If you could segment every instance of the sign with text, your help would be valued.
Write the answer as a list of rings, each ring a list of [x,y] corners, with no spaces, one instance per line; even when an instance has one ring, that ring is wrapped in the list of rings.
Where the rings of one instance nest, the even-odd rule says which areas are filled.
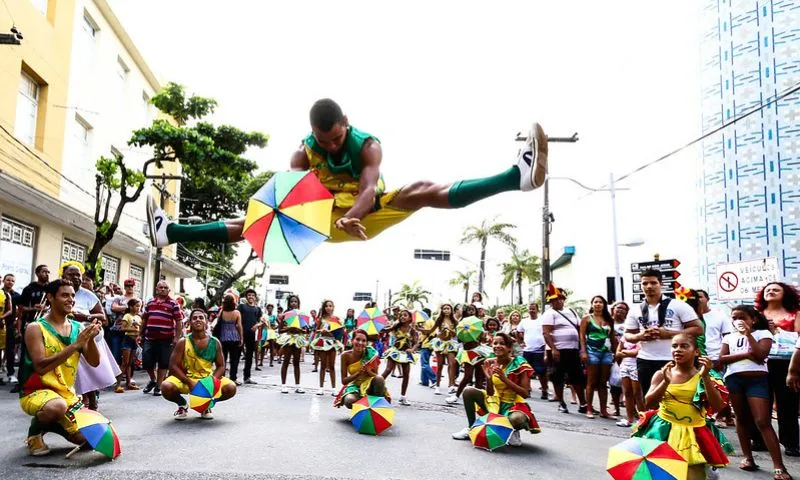
[[[719,301],[738,300],[753,300],[758,291],[768,283],[780,280],[780,275],[777,258],[773,257],[716,265],[717,291],[717,297]]]
[[[659,270],[663,272],[676,269],[681,263],[676,259],[669,259],[665,260],[661,260],[657,261],[645,262],[631,263],[631,273],[640,273],[647,269],[654,269]]]
[[[644,295],[641,286],[641,273],[648,269],[654,269],[660,271],[662,276],[662,294],[669,296],[674,296],[672,292],[677,288],[680,287],[680,283],[676,281],[680,276],[680,272],[676,270],[681,263],[676,259],[667,259],[665,260],[652,261],[631,263],[633,300],[634,303],[640,303],[644,301]]]

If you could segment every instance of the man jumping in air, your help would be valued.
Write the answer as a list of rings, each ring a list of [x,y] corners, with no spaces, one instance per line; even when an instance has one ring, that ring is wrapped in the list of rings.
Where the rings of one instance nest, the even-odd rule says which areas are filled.
[[[548,148],[547,137],[539,124],[534,123],[515,165],[503,172],[491,177],[460,181],[450,184],[438,184],[428,181],[419,181],[387,193],[380,171],[382,148],[377,138],[350,125],[347,117],[337,103],[330,99],[320,99],[310,109],[311,133],[305,138],[301,147],[291,156],[290,167],[296,171],[312,170],[321,182],[334,196],[331,236],[330,241],[366,240],[399,223],[421,208],[428,207],[447,209],[463,207],[502,192],[519,190],[528,191],[541,187],[546,177]],[[156,207],[155,201],[150,196],[147,206],[150,239],[154,246],[161,247],[177,242],[202,241],[220,243],[231,243],[241,241],[245,218],[194,225],[182,225],[168,219],[164,211]]]

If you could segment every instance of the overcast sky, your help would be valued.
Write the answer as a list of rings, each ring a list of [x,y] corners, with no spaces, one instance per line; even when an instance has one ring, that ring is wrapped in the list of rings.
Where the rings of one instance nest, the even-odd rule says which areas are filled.
[[[337,2],[295,0],[290,2],[182,0],[110,0],[113,7],[161,82],[177,81],[198,94],[215,97],[221,105],[214,120],[270,134],[270,146],[252,154],[263,169],[286,170],[289,156],[309,130],[306,112],[319,97],[331,97],[341,104],[352,124],[381,138],[384,152],[382,171],[390,189],[420,179],[446,182],[495,174],[515,162],[515,134],[537,119],[552,137],[580,133],[579,144],[550,146],[551,176],[569,176],[594,187],[606,184],[610,170],[619,176],[690,140],[700,133],[697,6],[690,0],[666,2],[524,1],[482,2],[465,1]],[[374,291],[379,280],[381,293],[418,279],[442,299],[460,297],[445,284],[453,271],[470,267],[463,259],[447,263],[413,261],[413,248],[444,248],[477,262],[478,246],[457,246],[463,228],[491,216],[518,225],[515,233],[521,246],[541,255],[541,190],[533,193],[508,193],[457,211],[425,210],[367,243],[327,244],[317,249],[301,267],[270,266],[270,273],[289,273],[293,290],[300,293],[309,309],[318,305],[323,297],[334,299],[340,311],[355,291]],[[629,277],[627,263],[649,259],[653,252],[683,260],[683,279],[690,285],[695,276],[695,183],[697,152],[687,151],[622,183],[618,207],[620,241],[643,237],[645,246],[621,250],[622,275]],[[605,276],[614,274],[608,194],[589,195],[565,181],[552,181],[551,203],[555,218],[552,255],[555,260],[565,244],[577,247],[570,287],[582,296],[605,291]],[[490,243],[487,288],[492,301],[508,302],[509,292],[499,292],[496,264],[507,259],[505,246]]]

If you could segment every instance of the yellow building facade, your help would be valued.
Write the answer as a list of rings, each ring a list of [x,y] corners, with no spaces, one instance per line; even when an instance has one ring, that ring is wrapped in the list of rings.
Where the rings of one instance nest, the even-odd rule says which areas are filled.
[[[94,239],[94,180],[90,170],[99,154],[110,156],[116,149],[125,150],[125,140],[106,140],[122,136],[103,133],[111,119],[100,110],[94,119],[83,106],[80,91],[85,77],[76,74],[77,48],[87,45],[87,38],[97,36],[98,53],[90,66],[79,64],[89,77],[103,66],[104,56],[113,55],[112,63],[123,73],[132,75],[129,86],[118,95],[135,98],[147,108],[147,100],[161,87],[105,0],[11,0],[6,2],[8,9],[0,9],[0,30],[14,24],[23,37],[20,45],[0,45],[0,275],[15,273],[18,291],[32,279],[35,265],[46,264],[54,272],[65,259],[84,259]],[[140,293],[152,291],[154,254],[141,227],[144,219],[143,199],[126,207],[123,214],[125,218],[111,243],[103,250],[104,282],[120,283],[126,278],[136,278]],[[174,260],[174,251],[165,249],[161,274],[176,291],[179,278],[194,277],[194,271]],[[73,146],[78,135],[92,136],[103,144],[81,154]],[[87,126],[86,117],[96,123],[92,129],[76,131],[76,120]],[[169,201],[166,210],[175,217],[178,201]],[[170,192],[177,200],[180,187],[173,181],[169,186]],[[174,174],[181,166],[168,164],[165,173]],[[87,168],[78,172],[76,162]],[[132,110],[134,101],[126,103]],[[142,120],[153,120],[145,114]]]

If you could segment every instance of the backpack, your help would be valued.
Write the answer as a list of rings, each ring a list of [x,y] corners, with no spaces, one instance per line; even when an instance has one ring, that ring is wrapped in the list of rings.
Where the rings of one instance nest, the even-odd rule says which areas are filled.
[[[665,323],[666,313],[669,304],[672,299],[668,298],[662,298],[659,304],[658,309],[658,328],[663,327],[664,323]],[[640,324],[644,329],[648,328],[649,322],[649,310],[647,302],[643,302],[640,307],[642,315],[640,319]]]

